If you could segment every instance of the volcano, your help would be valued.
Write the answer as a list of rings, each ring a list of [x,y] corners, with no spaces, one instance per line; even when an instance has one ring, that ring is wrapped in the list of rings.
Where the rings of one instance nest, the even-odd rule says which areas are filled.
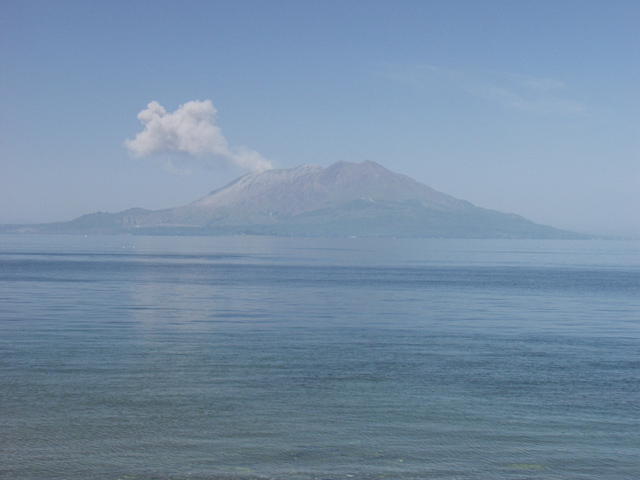
[[[486,238],[534,238],[538,239],[587,238],[582,235],[537,224],[517,215],[479,208],[470,203],[437,191],[404,175],[393,172],[372,161],[358,163],[338,162],[326,168],[314,165],[304,165],[290,169],[277,169],[245,175],[204,197],[184,206],[154,211],[136,208],[113,214],[100,212],[82,216],[69,222],[22,226],[20,231],[43,233],[180,235],[256,235],[334,237]],[[4,231],[16,230],[19,226],[3,226]]]

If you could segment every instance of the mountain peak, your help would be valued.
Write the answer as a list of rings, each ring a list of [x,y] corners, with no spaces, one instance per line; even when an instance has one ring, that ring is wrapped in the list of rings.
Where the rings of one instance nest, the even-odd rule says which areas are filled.
[[[200,199],[192,203],[190,206],[212,210],[241,206],[245,209],[251,209],[254,213],[267,212],[271,215],[290,216],[325,208],[334,208],[341,204],[364,199],[374,202],[398,203],[414,200],[425,206],[448,209],[461,207],[467,203],[436,191],[405,176],[390,171],[373,161],[367,160],[360,163],[341,161],[335,163],[326,168],[315,165],[303,165],[290,169],[277,169],[255,174],[248,174]]]

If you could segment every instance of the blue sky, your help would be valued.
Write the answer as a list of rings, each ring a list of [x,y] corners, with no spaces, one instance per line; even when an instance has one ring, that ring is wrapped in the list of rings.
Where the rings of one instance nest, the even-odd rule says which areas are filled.
[[[521,214],[537,222],[578,231],[640,235],[640,3],[636,1],[373,1],[85,2],[4,0],[0,5],[0,222],[35,222],[67,220],[96,211],[114,212],[133,207],[157,209],[189,203],[246,172],[237,152],[251,152],[278,168],[369,159],[477,206]],[[229,148],[202,156],[126,148],[144,128],[137,117],[153,100],[171,115],[189,102],[208,100],[216,111],[214,127]]]

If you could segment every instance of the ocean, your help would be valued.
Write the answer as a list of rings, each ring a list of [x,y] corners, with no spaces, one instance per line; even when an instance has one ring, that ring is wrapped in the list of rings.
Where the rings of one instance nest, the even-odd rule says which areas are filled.
[[[0,237],[0,479],[239,479],[323,480],[354,479],[436,479],[459,480],[590,479],[640,479],[640,241],[592,241],[325,239],[250,237],[4,236]]]

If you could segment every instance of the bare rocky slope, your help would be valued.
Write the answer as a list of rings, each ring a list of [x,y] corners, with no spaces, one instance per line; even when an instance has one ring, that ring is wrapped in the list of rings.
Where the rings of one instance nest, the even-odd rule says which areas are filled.
[[[582,235],[536,224],[517,215],[487,210],[437,191],[406,176],[392,172],[371,160],[360,163],[338,162],[327,168],[311,165],[244,175],[233,182],[188,205],[157,211],[132,209],[117,213],[93,213],[69,222],[27,226],[4,226],[1,231],[44,233],[116,234],[224,235],[235,234],[293,236],[337,236],[453,238],[586,238]]]

